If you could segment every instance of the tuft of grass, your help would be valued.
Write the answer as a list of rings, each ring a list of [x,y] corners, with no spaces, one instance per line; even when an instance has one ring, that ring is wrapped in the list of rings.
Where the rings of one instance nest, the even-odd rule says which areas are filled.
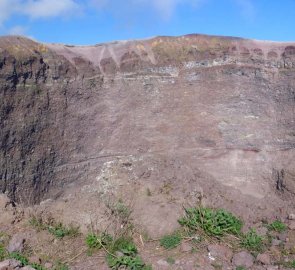
[[[45,268],[41,265],[39,264],[33,263],[29,265],[31,266],[31,267],[37,270],[48,270]]]
[[[140,270],[149,270],[152,268],[149,266],[145,265],[145,264],[139,256],[128,256],[124,255],[119,257],[108,256],[108,257],[107,261],[110,268],[113,269],[121,269]]]
[[[150,189],[148,188],[147,187],[146,192],[147,196],[152,196],[152,193]]]
[[[235,270],[248,270],[243,266],[239,266],[235,268],[237,269]]]
[[[253,229],[251,229],[248,233],[243,236],[241,240],[241,246],[245,248],[250,251],[256,251],[258,252],[262,250],[264,245],[263,242],[263,238],[257,234],[255,230]]]
[[[66,236],[72,237],[76,237],[79,233],[79,227],[76,227],[72,225],[68,226],[63,225],[61,222],[56,222],[52,220],[46,222],[41,218],[43,217],[36,216],[32,216],[30,220],[29,219],[29,224],[37,230],[37,231],[46,230],[53,235],[58,238],[62,238]]]
[[[2,261],[6,259],[8,255],[8,253],[4,246],[5,245],[0,244],[0,261]]]
[[[71,226],[67,227],[65,226],[61,223],[55,223],[57,224],[49,225],[47,228],[48,232],[54,235],[54,236],[58,238],[62,238],[66,236],[73,237],[77,236],[79,233],[79,228],[77,227]]]
[[[120,237],[114,241],[110,246],[110,251],[111,253],[122,252],[123,254],[132,256],[137,254],[137,249],[135,245],[130,237]]]
[[[171,257],[169,257],[165,260],[171,265],[173,265],[175,263],[175,259]]]
[[[215,262],[214,261],[211,265],[215,268],[213,269],[219,270],[223,268],[223,265],[219,263]]]
[[[293,260],[289,262],[287,266],[287,267],[294,268],[295,268],[295,260]]]
[[[115,215],[116,215],[124,221],[126,221],[128,220],[130,216],[132,211],[129,208],[129,207],[124,204],[122,200],[119,200],[113,207],[113,211]]]
[[[47,270],[42,265],[35,263],[30,263],[29,259],[24,255],[22,253],[16,252],[10,252],[12,253],[7,252],[4,246],[0,245],[0,261],[2,261],[6,259],[14,259],[20,262],[20,263],[22,267],[27,266],[29,266],[37,270]]]
[[[87,235],[85,241],[86,241],[86,245],[91,249],[100,249],[104,246],[108,246],[112,241],[113,240],[111,236],[105,233],[99,234],[97,234],[91,233]]]
[[[172,249],[176,247],[180,244],[181,240],[181,236],[177,234],[170,234],[172,235],[167,235],[163,236],[160,240],[160,245],[164,247],[166,249]]]
[[[127,237],[120,237],[111,243],[107,249],[108,250],[107,261],[108,264],[111,269],[118,269],[143,270],[151,270],[152,268],[144,263],[141,258],[137,255],[138,253],[137,249],[131,238]]]
[[[281,261],[277,264],[279,265],[286,268],[291,269],[289,268],[295,269],[295,260],[293,260],[289,261],[285,262],[287,261]]]
[[[282,222],[278,220],[275,220],[275,221],[268,225],[267,228],[272,231],[275,231],[280,233],[286,230],[287,228],[286,224],[285,224]]]
[[[29,224],[37,230],[37,231],[46,230],[47,227],[46,224],[45,225],[41,217],[33,216],[32,216],[29,221]]]
[[[54,267],[54,270],[69,270],[69,267],[65,264],[61,262],[57,262]]]
[[[20,262],[22,266],[26,266],[29,265],[29,261],[27,257],[18,252],[13,252],[9,254],[9,258],[14,259]]]
[[[202,207],[197,208],[191,208],[185,209],[185,215],[183,218],[179,219],[179,223],[193,231],[201,229],[208,235],[211,236],[220,237],[226,234],[232,234],[236,235],[240,234],[242,226],[242,221],[229,212],[223,209],[214,209]]]

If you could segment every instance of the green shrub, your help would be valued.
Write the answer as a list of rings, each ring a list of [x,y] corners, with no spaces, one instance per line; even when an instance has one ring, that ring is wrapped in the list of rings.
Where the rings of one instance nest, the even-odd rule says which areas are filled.
[[[285,231],[287,228],[286,224],[285,224],[282,222],[278,220],[275,220],[275,221],[268,225],[268,229],[272,231],[281,232]]]
[[[108,264],[111,269],[124,269],[139,270],[148,269],[147,267],[140,257],[136,256],[132,256],[125,255],[118,257],[111,256],[108,256],[107,260]]]
[[[181,240],[181,237],[177,234],[173,234],[171,235],[167,235],[161,238],[160,241],[160,245],[162,246],[166,249],[172,249],[176,247],[180,244]]]
[[[54,268],[54,270],[69,270],[69,267],[65,264],[61,262],[57,262]]]
[[[13,252],[9,254],[9,258],[14,259],[20,262],[22,266],[26,266],[29,265],[29,261],[28,258],[21,254],[22,253],[17,252]]]
[[[241,231],[242,223],[239,219],[229,212],[225,210],[221,209],[214,209],[208,208],[201,207],[197,208],[189,208],[185,210],[186,213],[184,217],[179,220],[180,225],[188,227],[192,232],[201,228],[207,235],[212,236],[219,237],[225,234],[239,234]]]
[[[74,237],[78,235],[79,233],[79,227],[75,227],[71,225],[67,227],[68,226],[64,226],[61,222],[58,223],[53,220],[45,222],[43,221],[41,217],[34,216],[29,220],[29,224],[39,231],[44,230],[48,230],[48,232],[52,234],[56,237],[58,238],[62,238],[66,236]]]
[[[30,266],[35,269],[38,270],[46,270],[42,265],[35,263],[30,263],[28,258],[24,255],[18,252],[16,252],[8,253],[0,244],[0,261],[1,261],[7,258],[14,259],[20,262],[21,264],[21,266]],[[2,252],[2,257],[1,255]]]
[[[91,233],[86,236],[86,243],[89,248],[94,249],[98,249],[102,248],[103,244],[105,246],[108,246],[112,241],[112,237],[109,235],[104,233],[100,234],[95,234]]]
[[[65,226],[61,223],[56,223],[58,224],[49,225],[47,228],[48,231],[56,237],[58,238],[62,238],[66,236],[74,237],[78,235],[79,233],[79,228],[77,227],[72,227],[74,226],[67,227]]]
[[[241,242],[241,246],[249,250],[250,251],[261,251],[263,247],[263,238],[257,234],[255,230],[253,229],[251,229],[248,233],[243,236]]]
[[[169,257],[165,260],[171,265],[173,265],[175,263],[175,259],[171,257]]]
[[[287,266],[287,267],[294,268],[295,268],[295,260],[293,260],[289,262]]]
[[[121,237],[112,242],[109,246],[109,250],[108,248],[109,253],[107,256],[107,262],[110,268],[115,270],[123,268],[123,269],[138,270],[151,270],[151,267],[146,265],[142,260],[137,254],[138,252],[136,247],[131,238],[127,237]]]
[[[121,252],[126,255],[132,256],[137,254],[137,249],[131,238],[127,237],[120,237],[113,242],[110,247],[110,251],[113,253],[117,252],[117,251]]]
[[[243,266],[239,266],[235,268],[237,269],[235,270],[248,270]]]
[[[6,259],[8,255],[8,253],[5,248],[1,243],[0,245],[0,261],[2,261]]]
[[[31,267],[37,270],[46,270],[46,267],[45,269],[42,265],[34,263],[33,263],[29,265],[31,266]]]
[[[41,217],[34,216],[30,218],[29,223],[32,227],[33,227],[38,231],[45,230],[47,228],[46,223],[45,225]]]

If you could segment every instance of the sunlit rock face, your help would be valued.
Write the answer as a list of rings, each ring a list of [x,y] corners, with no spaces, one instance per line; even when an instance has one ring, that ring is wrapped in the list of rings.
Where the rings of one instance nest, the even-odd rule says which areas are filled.
[[[98,181],[106,164],[116,164],[111,174],[125,175],[135,188],[136,183],[157,185],[168,183],[187,190],[175,196],[176,200],[196,196],[191,193],[200,188],[210,202],[220,204],[216,196],[226,196],[228,201],[239,199],[242,208],[261,201],[279,208],[295,194],[294,148],[295,144],[295,44],[258,41],[234,38],[190,35],[179,37],[158,37],[148,40],[119,42],[89,46],[73,46],[54,44],[41,44],[19,37],[1,37],[0,42],[0,189],[15,200],[25,203],[36,203],[47,197],[60,195],[68,186]],[[128,177],[118,169],[121,160],[129,160],[122,164],[128,171]],[[219,193],[211,199],[212,187],[218,187]],[[260,211],[266,206],[262,202]]]

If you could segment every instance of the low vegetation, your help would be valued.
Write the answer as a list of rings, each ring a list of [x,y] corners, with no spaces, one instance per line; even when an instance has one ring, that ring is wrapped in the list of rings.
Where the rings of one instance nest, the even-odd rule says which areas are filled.
[[[197,207],[193,208],[187,208],[183,217],[178,220],[181,227],[174,233],[162,237],[158,242],[165,249],[170,250],[178,247],[182,240],[189,241],[195,248],[200,249],[210,243],[223,242],[227,243],[234,250],[246,249],[255,255],[265,250],[272,242],[273,236],[286,230],[287,226],[283,222],[276,220],[269,224],[265,224],[268,230],[268,232],[265,237],[260,236],[255,229],[250,229],[246,234],[242,233],[243,222],[237,217],[231,213],[223,209],[216,209],[205,207]],[[88,249],[88,255],[92,255],[95,252],[104,252],[107,264],[113,270],[123,269],[138,270],[152,270],[151,266],[146,264],[138,254],[138,250],[133,240],[134,227],[130,220],[131,210],[121,200],[111,205],[111,213],[118,224],[123,224],[120,231],[115,231],[111,235],[106,232],[92,232],[87,234],[85,238],[85,243]],[[79,235],[79,228],[71,226],[66,226],[61,223],[50,220],[45,222],[39,218],[34,217],[30,220],[30,224],[37,230],[46,230],[57,238],[60,239],[66,236],[73,237]],[[0,242],[0,261],[9,258],[13,258],[17,260],[24,266],[28,265],[37,270],[47,270],[40,264],[31,263],[25,255],[20,253],[8,253],[4,247]],[[283,265],[289,268],[295,268],[295,261],[284,261],[277,264]],[[53,268],[55,270],[67,270],[68,266],[60,263]],[[166,260],[171,266],[175,263],[174,258],[168,256]],[[216,269],[221,269],[222,265],[216,263],[211,265]],[[234,270],[244,270],[244,267],[240,266]]]
[[[114,241],[109,247],[107,258],[107,262],[110,268],[113,269],[126,269],[139,270],[141,269],[146,270],[151,269],[151,267],[146,265],[138,255],[137,256],[138,252],[136,247],[132,241],[132,239],[130,238],[121,237]]]
[[[175,234],[167,235],[161,238],[160,241],[160,245],[164,247],[166,249],[172,249],[176,247],[181,243],[181,239],[182,239],[180,235],[176,233]]]
[[[138,255],[137,248],[133,242],[131,237],[122,236],[116,239],[114,239],[109,235],[105,233],[99,234],[94,234],[92,233],[87,235],[85,240],[88,248],[92,249],[98,249],[96,250],[103,249],[107,254],[106,259],[108,264],[111,269],[125,269],[138,270],[142,269],[143,270],[147,270],[152,269],[150,266],[146,265]]]
[[[67,227],[65,226],[61,223],[55,223],[57,224],[49,225],[47,228],[48,231],[56,237],[58,238],[62,238],[66,236],[73,237],[77,236],[79,233],[79,228],[77,227],[71,226]]]
[[[89,233],[86,237],[86,243],[88,247],[88,248],[93,249],[100,249],[104,246],[109,246],[109,245],[113,240],[113,239],[109,234],[103,233],[99,234]]]
[[[232,234],[236,235],[240,234],[242,226],[241,220],[236,217],[228,211],[221,209],[214,209],[202,207],[198,207],[196,208],[189,208],[185,209],[185,215],[183,218],[179,219],[179,223],[183,226],[188,228],[192,231],[197,231],[201,229],[203,230],[203,232],[209,236],[220,237],[226,234]]]
[[[4,246],[5,245],[0,244],[0,261],[2,261],[6,258],[8,254]]]
[[[55,237],[60,239],[66,236],[73,237],[77,236],[79,233],[79,227],[76,227],[72,225],[68,226],[63,225],[61,222],[57,222],[53,220],[47,221],[43,221],[41,217],[38,217],[34,216],[29,220],[30,225],[34,227],[35,229],[39,231],[44,230],[48,230],[48,232],[55,236]]]
[[[175,259],[173,257],[169,257],[165,260],[171,265],[175,264]]]
[[[278,220],[275,220],[275,221],[268,225],[267,228],[272,231],[278,232],[280,233],[286,230],[287,228],[286,224],[285,224],[282,222]]]
[[[262,250],[264,245],[263,240],[263,238],[257,234],[257,232],[253,229],[251,229],[247,234],[243,235],[242,239],[241,240],[241,246],[245,248],[250,251],[256,251],[258,252]]]
[[[235,268],[237,269],[235,270],[246,270],[248,269],[243,266],[239,266]]]

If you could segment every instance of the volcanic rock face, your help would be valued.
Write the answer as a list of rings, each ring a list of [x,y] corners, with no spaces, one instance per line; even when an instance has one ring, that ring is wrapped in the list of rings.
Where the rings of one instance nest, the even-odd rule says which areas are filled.
[[[295,102],[295,44],[267,42],[196,35],[179,37],[159,37],[148,40],[119,42],[85,47],[51,44],[44,45],[19,37],[0,37],[0,190],[9,194],[14,200],[26,203],[37,203],[46,197],[57,196],[64,192],[68,199],[87,196],[96,198],[127,197],[134,201],[134,212],[142,223],[153,222],[147,216],[152,212],[158,216],[157,223],[166,226],[167,216],[175,215],[175,221],[183,203],[196,203],[199,199],[214,206],[224,206],[244,215],[279,215],[292,205],[292,199],[295,192],[295,179],[294,158],[295,136],[294,108]],[[163,200],[170,203],[162,207]]]

